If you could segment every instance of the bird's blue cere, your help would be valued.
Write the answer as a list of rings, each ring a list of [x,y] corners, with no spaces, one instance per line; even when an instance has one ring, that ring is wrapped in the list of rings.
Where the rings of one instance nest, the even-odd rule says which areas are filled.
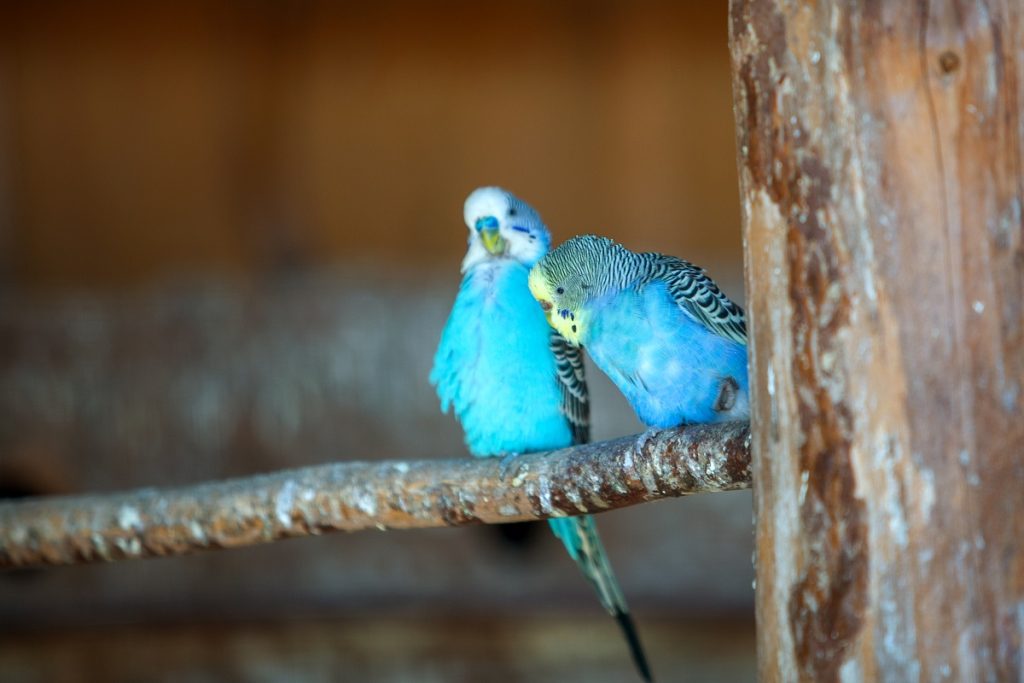
[[[492,216],[484,216],[477,219],[475,223],[475,227],[478,231],[486,229],[496,229],[499,227],[499,223],[496,217]]]

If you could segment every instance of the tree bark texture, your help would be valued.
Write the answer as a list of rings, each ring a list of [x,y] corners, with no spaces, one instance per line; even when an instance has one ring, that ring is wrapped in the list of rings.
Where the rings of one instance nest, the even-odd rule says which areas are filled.
[[[552,452],[523,455],[505,464],[494,458],[406,462],[340,463],[174,489],[148,489],[108,495],[52,497],[0,503],[0,568],[46,564],[64,564],[186,554],[195,550],[238,547],[324,532],[457,526],[478,523],[504,523],[597,512],[673,496],[750,488],[750,431],[745,421],[654,432]]]
[[[1019,2],[867,2],[817,3],[776,0],[731,0],[730,29],[752,358],[759,670],[765,681],[817,680],[970,681],[1023,680],[1021,632],[1024,628],[1024,373],[1022,193],[1024,118],[1024,10]]]

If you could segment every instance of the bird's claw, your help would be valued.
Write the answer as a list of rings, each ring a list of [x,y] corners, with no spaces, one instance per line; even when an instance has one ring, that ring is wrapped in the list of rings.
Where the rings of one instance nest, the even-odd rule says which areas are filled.
[[[645,426],[644,431],[637,434],[636,436],[635,447],[639,453],[644,451],[644,450],[650,442],[661,430],[660,428]]]
[[[521,466],[518,459],[521,454],[512,452],[514,453],[508,453],[502,456],[499,462],[499,477],[504,481],[514,477],[518,472]]]

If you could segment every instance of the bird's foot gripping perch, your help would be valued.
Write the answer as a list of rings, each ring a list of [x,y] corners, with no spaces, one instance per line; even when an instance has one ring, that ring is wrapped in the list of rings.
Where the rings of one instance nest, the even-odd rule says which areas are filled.
[[[499,463],[499,477],[504,481],[514,480],[517,475],[524,464],[520,459],[521,453],[512,452],[501,456]]]

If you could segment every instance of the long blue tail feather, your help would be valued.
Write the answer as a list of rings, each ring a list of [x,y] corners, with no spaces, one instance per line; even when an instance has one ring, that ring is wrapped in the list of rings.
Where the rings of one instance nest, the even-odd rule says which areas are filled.
[[[554,518],[547,520],[555,535],[564,545],[569,554],[596,591],[602,605],[608,613],[616,619],[627,641],[634,663],[644,680],[653,683],[653,678],[644,651],[624,597],[615,577],[599,536],[594,519],[590,515],[574,517]]]

